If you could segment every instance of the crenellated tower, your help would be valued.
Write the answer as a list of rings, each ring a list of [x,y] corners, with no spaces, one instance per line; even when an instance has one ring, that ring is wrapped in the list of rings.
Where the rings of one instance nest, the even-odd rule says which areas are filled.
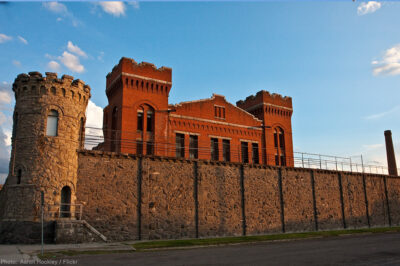
[[[168,104],[168,99],[172,84],[172,69],[167,67],[162,67],[158,68],[153,64],[145,62],[137,63],[133,59],[122,57],[119,62],[107,76],[106,87],[106,92],[109,103],[104,110],[103,128],[105,139],[104,146],[104,150],[118,152],[142,154],[155,154],[154,143],[164,143],[168,141],[166,134],[167,130]]]
[[[75,201],[75,195],[77,179],[78,159],[77,149],[83,148],[85,125],[86,118],[85,113],[90,96],[90,87],[80,80],[67,75],[58,78],[56,73],[46,72],[46,77],[38,72],[29,72],[29,74],[20,74],[15,80],[13,87],[16,102],[13,119],[12,147],[9,173],[0,198],[0,219],[4,221],[13,220],[36,221],[40,216],[40,191],[43,191],[47,212],[52,213],[56,219],[60,214],[61,207],[61,216],[68,217],[73,216],[73,205]]]
[[[264,134],[263,138],[264,158],[263,157],[264,163],[271,165],[294,166],[292,133],[291,118],[293,111],[292,102],[292,98],[275,93],[271,94],[267,91],[262,90],[255,95],[248,96],[245,100],[238,101],[236,105],[240,108],[252,114],[263,121]]]

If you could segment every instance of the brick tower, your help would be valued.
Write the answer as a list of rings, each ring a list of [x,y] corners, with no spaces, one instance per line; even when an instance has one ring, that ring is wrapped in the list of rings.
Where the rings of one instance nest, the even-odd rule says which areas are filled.
[[[104,110],[104,115],[103,128],[105,140],[104,145],[104,150],[117,152],[143,154],[154,154],[155,150],[157,151],[158,155],[164,155],[162,149],[154,149],[155,143],[165,143],[169,140],[166,139],[168,108],[168,100],[169,94],[172,84],[172,69],[166,67],[156,68],[153,64],[144,62],[138,64],[132,59],[122,57],[119,62],[107,76],[106,91],[109,103]]]
[[[40,217],[40,191],[43,191],[46,207],[46,212],[56,218],[60,216],[73,218],[77,177],[78,161],[77,149],[82,148],[85,124],[85,112],[90,96],[90,87],[79,80],[75,80],[70,76],[64,75],[61,79],[57,78],[57,74],[46,72],[45,78],[38,72],[31,72],[27,74],[19,74],[13,85],[16,102],[14,113],[14,118],[12,138],[12,147],[9,174],[0,197],[0,220],[5,221],[15,220],[20,221],[37,221]]]
[[[291,118],[293,110],[291,97],[284,97],[276,93],[271,94],[266,91],[260,91],[255,95],[248,96],[244,101],[239,101],[235,104],[240,108],[241,108],[252,114],[256,117],[263,121],[264,132],[263,141],[263,162],[270,165],[294,166],[293,150],[292,135]]]

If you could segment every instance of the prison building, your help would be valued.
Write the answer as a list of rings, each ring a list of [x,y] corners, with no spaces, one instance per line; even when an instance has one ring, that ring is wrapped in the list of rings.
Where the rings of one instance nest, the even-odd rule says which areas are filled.
[[[223,95],[213,94],[210,98],[173,104],[169,104],[168,99],[172,86],[172,69],[167,67],[158,68],[154,65],[146,62],[138,63],[131,59],[123,57],[107,76],[106,87],[106,94],[108,98],[108,104],[104,109],[103,131],[105,140],[102,146],[103,150],[108,151],[141,155],[150,155],[219,161],[288,166],[294,166],[291,121],[292,111],[292,99],[275,93],[271,94],[263,90],[234,104],[228,102]]]

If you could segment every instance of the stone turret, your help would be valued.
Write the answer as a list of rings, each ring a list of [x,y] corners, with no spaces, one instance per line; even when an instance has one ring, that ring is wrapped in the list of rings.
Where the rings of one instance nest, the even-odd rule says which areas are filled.
[[[85,112],[90,96],[90,87],[80,80],[67,75],[58,78],[56,73],[46,72],[46,77],[38,72],[29,72],[29,74],[19,74],[13,85],[16,102],[14,113],[14,118],[12,138],[12,147],[9,174],[0,197],[0,219],[4,221],[16,220],[21,221],[37,221],[40,217],[40,191],[43,191],[47,213],[52,213],[54,219],[60,216],[60,202],[67,203],[61,209],[65,212],[64,217],[73,217],[73,212],[77,179],[78,159],[77,150],[83,147],[85,120],[86,122]]]

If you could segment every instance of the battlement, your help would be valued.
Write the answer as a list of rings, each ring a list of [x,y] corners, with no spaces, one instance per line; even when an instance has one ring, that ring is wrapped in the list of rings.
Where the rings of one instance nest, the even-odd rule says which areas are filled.
[[[292,109],[292,98],[287,96],[283,96],[279,94],[273,93],[272,94],[269,92],[264,90],[260,90],[256,95],[251,95],[247,97],[244,101],[242,100],[236,102],[236,105],[240,108],[246,110],[257,105],[264,104],[269,104],[277,106],[281,106],[283,107]]]
[[[36,72],[23,73],[19,74],[15,80],[13,86],[13,90],[16,96],[16,97],[21,96],[42,94],[46,94],[50,91],[54,95],[59,94],[65,96],[67,95],[67,88],[72,95],[77,95],[77,99],[80,101],[82,97],[86,102],[91,96],[91,87],[81,80],[68,75],[64,75],[59,79],[57,73],[50,72],[46,72],[44,77],[40,72]]]
[[[144,79],[152,79],[164,83],[171,84],[172,78],[172,68],[167,67],[163,66],[158,69],[154,64],[146,62],[137,63],[134,59],[122,57],[117,65],[113,67],[112,72],[107,74],[107,89],[110,84],[114,82],[120,75],[126,75]]]

